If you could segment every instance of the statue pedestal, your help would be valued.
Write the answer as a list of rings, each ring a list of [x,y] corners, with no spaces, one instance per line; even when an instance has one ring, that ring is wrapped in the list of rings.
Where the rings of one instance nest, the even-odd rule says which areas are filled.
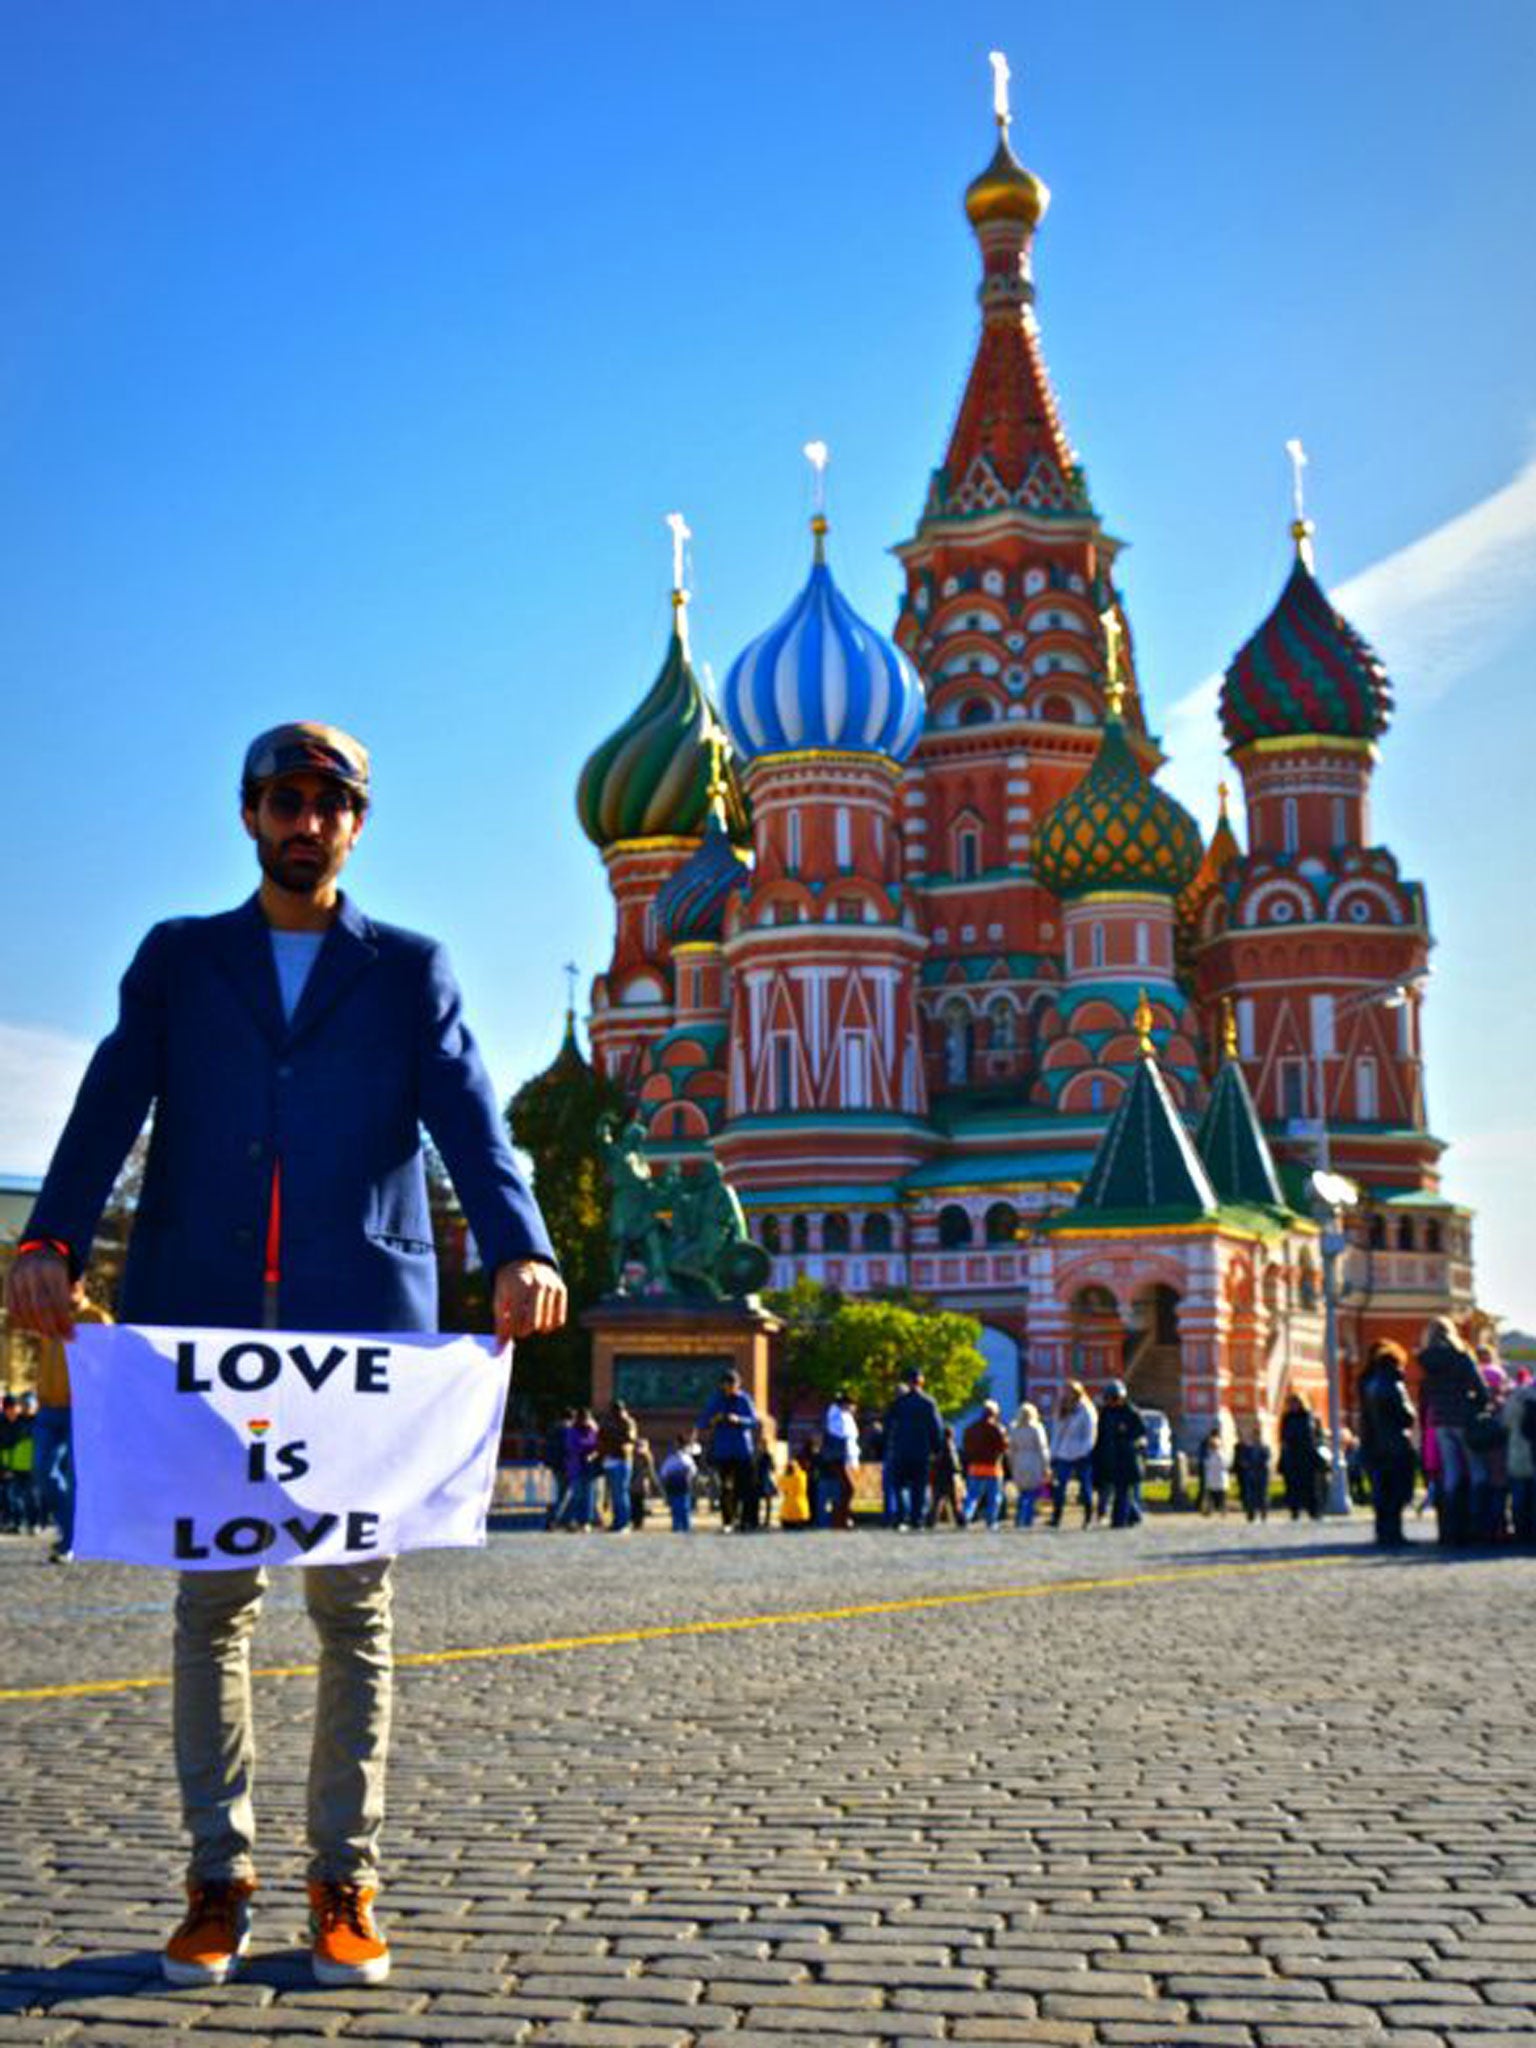
[[[642,1434],[649,1438],[658,1466],[676,1435],[691,1429],[725,1373],[734,1370],[762,1416],[768,1415],[770,1339],[782,1326],[779,1319],[749,1300],[687,1301],[674,1297],[613,1297],[605,1299],[581,1317],[593,1341],[592,1407],[598,1417],[617,1398],[633,1413]]]

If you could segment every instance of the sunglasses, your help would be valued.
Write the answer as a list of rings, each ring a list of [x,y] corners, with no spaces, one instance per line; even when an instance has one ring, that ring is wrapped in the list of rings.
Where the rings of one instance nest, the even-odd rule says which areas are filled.
[[[265,791],[264,802],[271,816],[280,822],[292,823],[308,812],[313,812],[323,823],[334,823],[356,810],[357,801],[353,793],[343,788],[327,788],[312,797],[293,787],[278,787]]]

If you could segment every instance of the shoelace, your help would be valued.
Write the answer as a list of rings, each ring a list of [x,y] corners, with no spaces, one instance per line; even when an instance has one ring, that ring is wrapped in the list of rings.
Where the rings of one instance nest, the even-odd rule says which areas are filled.
[[[323,1881],[318,1915],[322,1924],[327,1926],[343,1921],[361,1938],[371,1938],[372,1931],[365,1921],[365,1905],[360,1886],[342,1881]]]
[[[213,1880],[198,1886],[192,1893],[180,1933],[189,1933],[209,1920],[216,1920],[223,1931],[233,1935],[237,1928],[239,1909],[242,1896],[232,1880]]]

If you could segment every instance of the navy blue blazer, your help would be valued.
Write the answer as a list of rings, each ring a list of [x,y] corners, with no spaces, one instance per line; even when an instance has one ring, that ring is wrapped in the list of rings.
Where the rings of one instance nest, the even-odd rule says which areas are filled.
[[[281,1163],[280,1327],[321,1332],[416,1332],[436,1330],[437,1282],[420,1134],[423,1124],[442,1155],[486,1267],[528,1257],[555,1260],[540,1213],[516,1166],[488,1076],[461,1014],[460,996],[443,949],[432,939],[370,921],[344,896],[289,1024],[284,1017],[269,931],[255,896],[233,913],[160,923],[144,939],[122,982],[119,1022],[95,1052],[24,1234],[64,1240],[84,1263],[113,1182],[152,1105],[154,1116],[148,1161],[125,1272],[119,1313],[129,1323],[258,1328],[263,1321],[266,1241],[274,1163]]]

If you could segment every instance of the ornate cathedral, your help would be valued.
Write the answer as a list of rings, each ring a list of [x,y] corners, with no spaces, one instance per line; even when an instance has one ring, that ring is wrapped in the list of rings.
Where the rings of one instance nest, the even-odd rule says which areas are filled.
[[[1424,891],[1371,836],[1370,791],[1393,701],[1382,662],[1327,599],[1298,506],[1295,563],[1275,605],[1225,672],[1220,716],[1243,798],[1243,831],[1223,811],[1211,839],[1164,789],[1107,534],[1050,386],[1036,317],[1032,259],[1048,189],[1014,157],[1004,110],[995,154],[964,196],[980,255],[981,335],[953,429],[912,535],[895,546],[906,584],[889,638],[860,618],[836,586],[819,510],[805,587],[729,667],[716,709],[694,671],[680,568],[669,644],[654,684],[582,771],[578,817],[603,858],[617,911],[613,957],[590,992],[593,1059],[629,1093],[657,1162],[720,1161],[782,1286],[804,1274],[854,1293],[907,1288],[981,1319],[995,1395],[1049,1402],[1063,1379],[1119,1377],[1183,1426],[1272,1417],[1292,1389],[1318,1402],[1324,1373],[1321,1240],[1308,1173],[1324,1166],[1359,1189],[1338,1271],[1338,1336],[1347,1373],[1379,1334],[1416,1342],[1426,1316],[1472,1309],[1470,1216],[1439,1189],[1440,1143],[1427,1126],[1419,1021],[1431,942]]]

